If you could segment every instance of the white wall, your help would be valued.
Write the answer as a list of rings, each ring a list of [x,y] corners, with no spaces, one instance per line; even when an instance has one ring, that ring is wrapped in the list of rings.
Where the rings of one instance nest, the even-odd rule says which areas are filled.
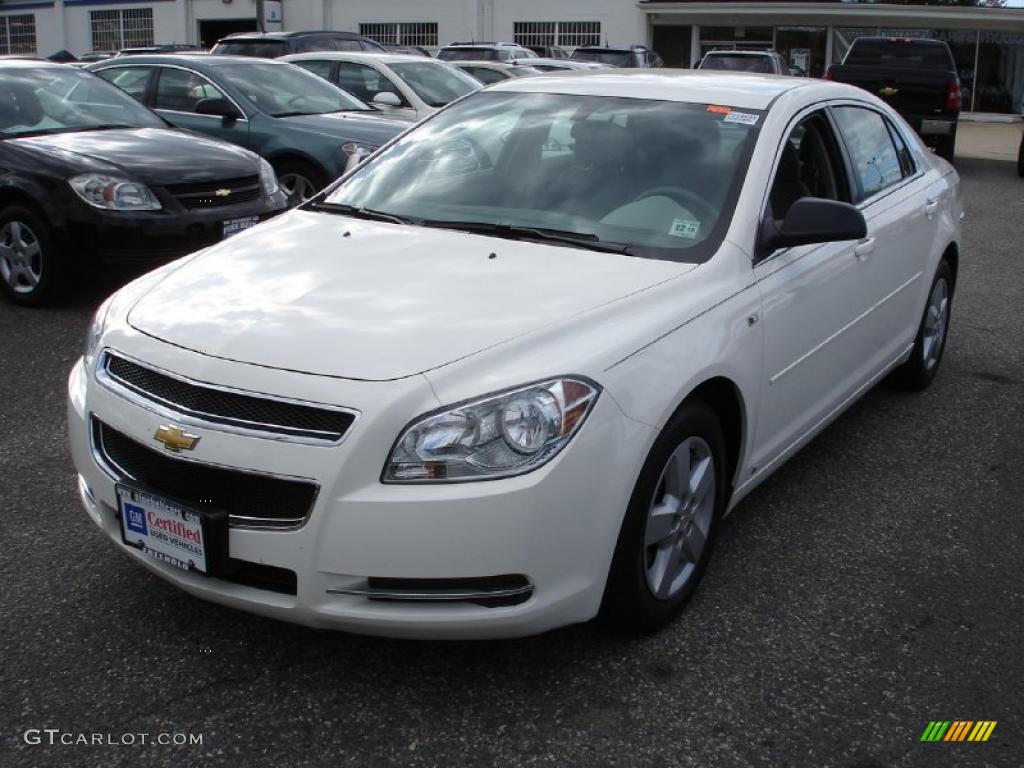
[[[547,21],[601,21],[601,44],[607,41],[613,45],[647,44],[646,22],[643,13],[629,0],[533,0],[488,0],[488,4],[493,6],[493,39],[512,42],[514,33],[514,22]]]
[[[482,38],[477,24],[478,0],[417,0],[413,2],[406,0],[327,0],[329,9],[329,28],[358,32],[360,23],[375,22],[438,22],[439,44]],[[290,21],[289,11],[296,0],[285,1],[285,29],[300,29]],[[302,0],[302,2],[317,2],[320,0]]]

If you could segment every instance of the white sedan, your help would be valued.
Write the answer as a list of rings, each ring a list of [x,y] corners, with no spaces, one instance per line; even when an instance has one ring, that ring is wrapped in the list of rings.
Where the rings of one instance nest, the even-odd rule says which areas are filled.
[[[914,389],[928,385],[941,363],[960,257],[960,186],[953,168],[929,152],[893,110],[861,89],[817,80],[696,72],[614,72],[515,79],[466,97],[393,141],[310,203],[132,282],[101,305],[69,382],[70,435],[80,494],[89,516],[123,553],[195,596],[285,620],[395,636],[480,638],[527,635],[598,616],[638,632],[661,627],[680,611],[705,571],[720,518],[883,377]],[[148,583],[141,575],[116,590],[122,605]]]
[[[453,101],[482,87],[476,79],[446,62],[418,55],[402,54],[335,52],[314,52],[284,56],[282,60],[311,71],[392,117],[413,120],[421,120]]]

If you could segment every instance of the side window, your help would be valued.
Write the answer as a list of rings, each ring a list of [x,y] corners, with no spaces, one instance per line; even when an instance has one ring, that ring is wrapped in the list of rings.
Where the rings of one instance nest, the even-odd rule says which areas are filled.
[[[793,202],[806,196],[850,202],[849,186],[843,166],[838,144],[830,123],[824,113],[819,111],[803,119],[791,132],[782,146],[779,163],[769,197],[773,217],[777,220],[783,220]]]
[[[311,61],[300,61],[292,62],[296,65],[327,80],[331,80],[332,61],[319,60]]]
[[[388,79],[374,68],[349,62],[341,62],[339,66],[338,85],[364,102],[370,103],[377,94],[383,92],[392,92],[405,102]]]
[[[184,70],[163,67],[160,70],[154,107],[158,109],[164,109],[182,112],[195,112],[196,104],[206,99],[226,99],[223,93],[206,78],[196,73]]]
[[[499,71],[481,67],[467,67],[466,71],[486,85],[501,81],[506,79],[506,75]]]
[[[848,150],[859,190],[855,202],[864,200],[902,180],[904,175],[898,155],[884,118],[878,113],[862,107],[843,106],[833,108],[833,113],[838,124]]]
[[[120,67],[107,69],[97,72],[96,74],[121,89],[137,100],[144,103],[153,67]]]
[[[890,121],[886,121],[896,148],[902,172],[904,178],[911,176],[916,172],[916,165],[914,161],[913,156],[903,138]]]

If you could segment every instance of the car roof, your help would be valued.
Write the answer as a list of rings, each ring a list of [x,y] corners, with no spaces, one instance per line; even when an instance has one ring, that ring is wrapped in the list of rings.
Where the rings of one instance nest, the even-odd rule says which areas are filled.
[[[848,92],[859,93],[858,89],[824,81],[742,72],[722,72],[702,70],[642,69],[611,69],[607,70],[553,72],[539,78],[519,78],[494,84],[488,90],[604,96],[698,103],[720,104],[744,109],[763,110],[784,93],[814,84],[826,84],[837,87],[839,97]]]
[[[574,51],[596,51],[619,52],[631,52],[639,50],[646,50],[647,46],[639,44],[634,45],[620,46],[611,46],[607,45],[603,46],[597,45],[580,46],[574,49]]]
[[[5,57],[0,57],[0,68],[38,68],[42,67],[51,68],[67,68],[66,64],[56,62],[52,62],[44,59]]]
[[[350,39],[358,39],[362,37],[357,33],[339,30],[308,30],[306,31],[254,32],[240,32],[230,34],[220,39],[234,41],[244,39],[264,40],[269,39],[288,39],[306,36],[332,36]]]
[[[98,64],[122,66],[133,66],[145,64],[178,64],[192,66],[198,63],[205,67],[232,64],[243,64],[251,66],[257,64],[286,65],[286,63],[276,59],[267,59],[235,55],[203,54],[194,52],[190,53],[152,54],[135,55],[127,57],[108,59],[93,63]]]
[[[481,60],[457,60],[457,61],[444,62],[457,67],[468,66],[477,66],[502,70],[512,69],[523,65],[514,64],[509,61]],[[519,61],[526,61],[524,59]]]
[[[449,63],[416,54],[365,52],[325,51],[292,54],[280,58],[286,62],[308,60],[353,60],[378,61],[385,64],[400,63],[421,63],[425,61],[432,61],[441,65]]]
[[[771,56],[780,55],[776,52],[767,50],[754,51],[752,50],[716,50],[712,51],[708,51],[704,56],[719,55],[729,55],[752,56]]]

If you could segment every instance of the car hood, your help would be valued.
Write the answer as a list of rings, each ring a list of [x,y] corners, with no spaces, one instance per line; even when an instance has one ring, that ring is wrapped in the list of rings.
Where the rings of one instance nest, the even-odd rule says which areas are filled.
[[[62,133],[7,140],[7,144],[43,157],[47,162],[60,164],[66,173],[103,172],[118,172],[148,184],[162,185],[248,176],[258,172],[257,162],[253,154],[239,147],[185,132],[159,128],[141,128]]]
[[[277,119],[288,126],[344,140],[354,140],[370,143],[379,146],[410,127],[410,121],[397,119],[375,112],[361,112],[355,111],[308,115],[299,115]]]
[[[219,358],[294,371],[363,380],[391,380],[430,370],[617,300],[689,271],[693,265],[439,230],[374,222],[305,211],[294,211],[211,248],[159,283],[131,308],[127,322],[137,330],[167,342]]]

